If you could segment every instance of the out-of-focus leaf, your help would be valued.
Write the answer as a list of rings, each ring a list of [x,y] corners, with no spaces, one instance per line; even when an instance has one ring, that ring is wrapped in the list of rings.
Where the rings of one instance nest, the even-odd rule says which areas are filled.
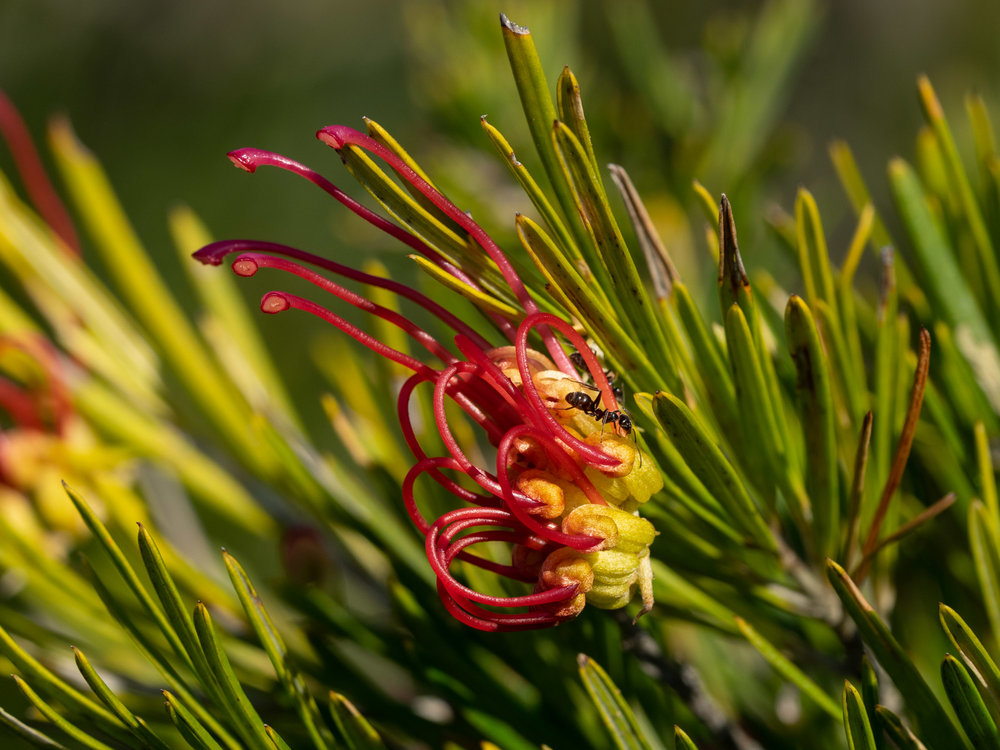
[[[679,726],[675,725],[674,729],[675,731],[674,738],[676,750],[698,750],[697,746],[683,730]]]
[[[849,681],[845,681],[842,699],[842,713],[844,726],[850,750],[876,750],[876,745],[865,707],[860,694]]]
[[[323,750],[331,745],[332,738],[322,723],[317,705],[305,685],[302,677],[289,662],[289,656],[284,641],[271,619],[254,587],[239,562],[224,550],[223,556],[230,579],[258,639],[263,646],[283,687],[295,706],[298,715],[316,748]]]
[[[792,295],[785,310],[786,333],[790,355],[795,363],[802,424],[802,432],[806,449],[806,484],[812,508],[812,519],[817,555],[825,558],[832,554],[838,542],[837,533],[839,529],[840,505],[837,446],[834,414],[827,363],[811,313],[801,298]]]
[[[919,97],[927,119],[932,128],[943,157],[951,194],[955,195],[960,205],[976,247],[979,261],[979,268],[987,292],[986,305],[994,314],[1000,307],[1000,267],[977,199],[967,176],[944,113],[928,78],[922,75],[918,80]]]
[[[114,714],[118,719],[145,747],[160,748],[167,750],[167,745],[154,734],[150,730],[147,724],[133,714],[111,690],[89,662],[81,650],[73,648],[74,656],[79,669],[87,683],[98,697]]]
[[[984,318],[955,261],[955,257],[939,223],[929,211],[919,179],[910,167],[899,158],[889,164],[889,177],[895,200],[912,241],[925,283],[925,288],[937,314],[949,322],[956,332],[956,343],[973,367],[979,384],[990,400],[994,410],[1000,411],[1000,385],[996,381],[995,374],[1000,368],[996,347],[990,328]]]
[[[13,679],[24,696],[43,716],[78,745],[93,750],[113,750],[110,746],[95,739],[62,716],[51,706],[46,702],[22,679],[14,674]]]
[[[990,618],[991,626],[995,636],[1000,633],[1000,550],[1000,535],[998,535],[995,517],[991,516],[987,507],[978,500],[971,504],[969,514],[969,528],[970,546],[985,607]]]
[[[54,748],[58,750],[66,750],[66,746],[57,742],[41,732],[25,724],[0,707],[0,722],[35,747],[48,748]]]
[[[966,666],[953,656],[947,655],[942,663],[941,671],[945,691],[958,717],[960,725],[977,750],[997,750],[1000,746],[1000,734],[983,701]]]
[[[995,723],[1000,727],[1000,670],[977,636],[955,610],[941,603],[939,610],[939,614],[943,628],[965,663],[976,679],[976,685]]]
[[[330,710],[334,721],[348,746],[352,750],[382,750],[385,746],[378,733],[346,697],[331,690],[330,695]]]
[[[228,711],[234,727],[248,747],[260,750],[272,750],[273,746],[265,731],[263,722],[244,691],[233,671],[228,658],[223,650],[211,618],[205,605],[199,602],[195,608],[193,620],[199,643],[203,652],[212,676],[220,690],[221,701]]]
[[[845,571],[833,561],[827,561],[828,578],[846,610],[857,626],[864,641],[905,699],[912,713],[919,718],[921,731],[934,750],[947,750],[951,748],[967,748],[968,744],[955,727],[950,717],[938,701],[912,661]]]
[[[631,709],[622,696],[620,691],[601,666],[585,655],[580,654],[577,659],[580,676],[594,704],[597,708],[606,727],[619,750],[650,750],[650,744],[639,726]]]
[[[42,692],[82,715],[88,716],[104,728],[114,728],[120,726],[115,716],[52,672],[18,645],[4,628],[0,626],[0,651],[13,663],[15,667],[39,686]]]
[[[927,750],[926,746],[915,735],[901,720],[898,716],[884,706],[876,706],[876,712],[881,726],[896,745],[902,750]]]
[[[777,551],[774,540],[763,516],[747,492],[736,470],[719,449],[697,418],[682,401],[668,393],[658,393],[653,400],[653,410],[657,419],[670,437],[687,464],[731,516],[734,523],[764,550]]]
[[[71,188],[71,193],[90,228],[122,295],[165,354],[190,393],[240,457],[266,474],[274,468],[273,459],[244,429],[250,410],[213,361],[203,343],[191,328],[181,307],[163,282],[152,261],[143,249],[103,170],[91,153],[78,142],[67,121],[59,121],[53,127],[50,134],[58,164]]]
[[[834,718],[841,718],[843,712],[840,706],[815,683],[805,672],[786,657],[743,618],[737,616],[734,621],[742,634],[775,670],[780,675],[792,683],[822,709]]]
[[[163,695],[168,716],[191,747],[197,750],[223,750],[222,746],[218,743],[192,713],[169,691],[164,690]]]

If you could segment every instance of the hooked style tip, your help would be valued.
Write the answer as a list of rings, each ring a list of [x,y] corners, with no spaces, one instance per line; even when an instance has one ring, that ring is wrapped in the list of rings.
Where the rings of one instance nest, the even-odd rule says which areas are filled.
[[[246,148],[232,150],[227,155],[231,162],[238,168],[249,173],[255,173],[257,166],[256,160],[252,157],[256,149]]]
[[[261,301],[260,307],[263,312],[269,314],[276,314],[288,310],[291,306],[290,302],[284,294],[272,291],[265,294]]]
[[[332,125],[323,128],[316,132],[316,136],[319,140],[339,151],[345,144],[346,140],[343,136],[344,130],[351,130],[347,126],[339,125]]]
[[[217,241],[201,248],[192,255],[193,258],[206,265],[217,266],[221,264],[230,247],[232,243],[229,241]]]

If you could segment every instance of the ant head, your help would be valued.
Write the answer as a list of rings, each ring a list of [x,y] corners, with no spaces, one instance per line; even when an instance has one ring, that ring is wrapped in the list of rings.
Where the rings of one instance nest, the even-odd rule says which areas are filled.
[[[622,388],[620,386],[612,385],[612,392],[615,398],[619,402],[623,400],[624,396]]]
[[[625,414],[621,414],[618,418],[618,425],[622,432],[627,435],[631,432],[633,426],[631,418]]]

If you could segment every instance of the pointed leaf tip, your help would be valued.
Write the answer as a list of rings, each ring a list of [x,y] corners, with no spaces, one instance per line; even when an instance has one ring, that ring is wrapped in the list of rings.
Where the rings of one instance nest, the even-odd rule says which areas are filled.
[[[722,284],[727,278],[735,296],[740,287],[747,287],[749,283],[739,251],[735,223],[730,202],[725,194],[721,195],[719,217],[719,241],[720,245],[719,266],[719,283]]]

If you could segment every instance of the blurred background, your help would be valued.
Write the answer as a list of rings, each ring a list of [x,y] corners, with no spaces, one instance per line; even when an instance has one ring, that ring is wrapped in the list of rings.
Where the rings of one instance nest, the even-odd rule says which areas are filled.
[[[691,287],[707,288],[714,274],[707,258],[691,179],[699,178],[714,196],[726,191],[733,201],[745,255],[782,277],[764,221],[769,204],[790,208],[798,185],[808,185],[819,198],[835,261],[842,253],[854,222],[825,152],[831,138],[845,138],[852,146],[877,199],[885,194],[884,165],[895,152],[908,156],[921,119],[913,82],[926,71],[956,122],[960,145],[970,137],[961,112],[964,93],[981,88],[993,105],[989,83],[1000,62],[994,31],[1000,23],[1000,5],[980,0],[935,3],[798,0],[684,4],[631,0],[616,3],[508,0],[498,5],[471,1],[334,0],[138,3],[122,0],[69,3],[52,0],[3,0],[0,4],[0,85],[20,108],[34,133],[41,134],[52,113],[68,113],[79,136],[101,159],[143,241],[183,297],[184,280],[170,245],[165,212],[179,201],[191,205],[216,236],[277,240],[316,251],[373,253],[396,274],[414,274],[403,248],[372,232],[315,189],[287,175],[272,173],[250,178],[228,166],[226,151],[249,145],[280,151],[325,172],[341,186],[353,188],[334,155],[312,138],[317,128],[336,122],[362,127],[362,115],[384,124],[457,201],[468,206],[507,247],[512,247],[513,211],[527,208],[480,128],[479,116],[486,113],[530,166],[534,156],[506,61],[497,18],[499,10],[530,29],[552,82],[567,64],[579,78],[600,161],[621,163],[631,172]],[[264,291],[264,282],[240,286],[250,299]],[[0,167],[11,174],[9,154],[0,148]]]

